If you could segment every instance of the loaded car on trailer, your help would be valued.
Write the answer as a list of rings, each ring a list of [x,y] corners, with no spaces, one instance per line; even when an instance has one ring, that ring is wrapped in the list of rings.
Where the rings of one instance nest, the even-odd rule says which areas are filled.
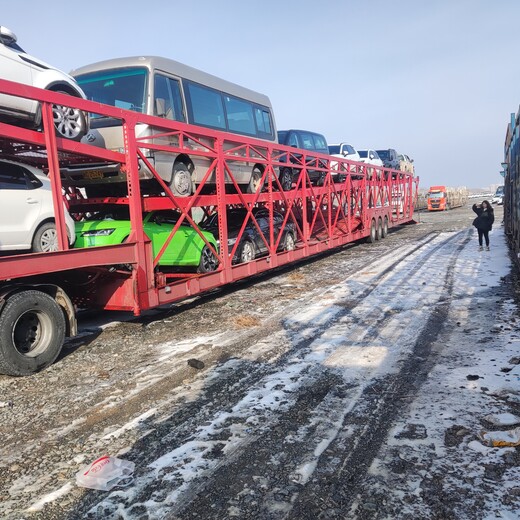
[[[84,66],[71,72],[90,100],[170,121],[191,124],[275,143],[277,138],[274,114],[268,97],[173,60],[155,56],[138,56],[108,60]],[[181,144],[183,152],[173,153],[161,150],[149,151],[140,162],[140,175],[143,190],[153,194],[164,190],[154,175],[153,168],[175,196],[183,197],[190,196],[202,182],[211,163],[205,155],[189,153],[193,151],[209,151],[209,140],[181,142],[178,135],[172,134],[150,139],[156,133],[150,124],[141,123],[136,130],[139,139],[166,146]],[[121,196],[126,194],[126,172],[121,170],[116,162],[85,165],[78,163],[62,168],[63,184],[84,187],[89,196]],[[95,112],[91,116],[90,133],[84,138],[85,143],[116,151],[125,149],[121,120]],[[253,193],[260,187],[265,169],[261,150],[257,160],[231,162],[229,166],[236,182],[244,192]],[[205,187],[216,186],[216,179],[214,173],[204,183]],[[243,149],[231,152],[242,156]]]
[[[18,45],[16,35],[6,27],[0,26],[0,77],[11,81],[77,97],[86,98],[82,90],[71,76],[28,54]],[[41,128],[42,122],[41,104],[35,100],[22,97],[17,97],[0,94],[0,120],[34,128]],[[87,119],[83,111],[57,103],[52,105],[53,120],[57,136],[78,141],[87,133]]]

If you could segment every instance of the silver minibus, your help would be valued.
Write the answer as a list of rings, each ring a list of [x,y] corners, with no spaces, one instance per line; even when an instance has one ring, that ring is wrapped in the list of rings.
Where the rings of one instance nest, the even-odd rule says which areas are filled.
[[[152,56],[113,59],[81,67],[71,72],[89,100],[158,117],[273,142],[277,142],[277,135],[272,107],[268,97],[170,59]],[[178,154],[147,150],[147,159],[176,196],[189,196],[203,180],[211,161],[202,155],[184,153]],[[121,195],[126,188],[124,172],[115,164],[96,165],[70,165],[62,170],[64,184],[85,187],[88,196],[106,196]],[[124,144],[120,120],[91,113],[90,132],[83,140],[89,144],[100,146],[111,150],[122,151]],[[263,172],[262,165],[238,160],[231,161],[230,169],[236,182],[244,191],[255,192]],[[141,182],[144,190],[157,188],[158,184],[150,171],[143,163],[140,167]],[[145,138],[158,133],[157,129],[140,123],[136,129],[137,138]],[[155,144],[176,144],[175,137],[166,138],[162,136],[151,140]],[[215,174],[213,171],[206,184],[215,184]]]

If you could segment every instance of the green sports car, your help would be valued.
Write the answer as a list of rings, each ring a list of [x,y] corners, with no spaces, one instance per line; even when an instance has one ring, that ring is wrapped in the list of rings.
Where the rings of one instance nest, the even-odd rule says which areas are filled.
[[[161,266],[190,267],[197,267],[197,272],[204,273],[215,271],[218,266],[218,260],[196,230],[184,221],[172,238],[157,264]],[[110,211],[105,211],[95,215],[89,220],[76,222],[75,227],[76,240],[74,244],[74,248],[112,245],[124,243],[130,234],[131,226],[127,207],[120,207]],[[147,213],[143,215],[143,225],[144,231],[151,241],[154,257],[158,255],[171,233],[180,216],[179,212],[168,210],[161,210]],[[207,242],[213,246],[214,250],[218,251],[217,241],[210,232],[199,230]]]

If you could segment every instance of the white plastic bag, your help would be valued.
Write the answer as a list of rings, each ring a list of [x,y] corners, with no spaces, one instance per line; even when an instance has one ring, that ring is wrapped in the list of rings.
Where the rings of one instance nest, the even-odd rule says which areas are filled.
[[[79,471],[76,475],[76,481],[78,486],[105,491],[107,491],[118,485],[123,486],[129,485],[133,479],[133,474],[135,466],[133,462],[124,460],[109,456],[103,456]]]

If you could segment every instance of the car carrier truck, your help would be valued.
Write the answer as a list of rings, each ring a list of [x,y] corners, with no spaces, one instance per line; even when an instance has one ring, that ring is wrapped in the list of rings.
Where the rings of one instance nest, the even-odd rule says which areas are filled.
[[[50,177],[53,195],[58,248],[51,252],[14,254],[0,257],[0,373],[17,376],[32,374],[52,364],[59,355],[65,338],[77,334],[77,312],[81,309],[123,310],[138,316],[145,310],[174,302],[362,239],[372,242],[386,238],[389,228],[412,222],[418,179],[404,172],[388,170],[379,178],[369,180],[363,165],[327,155],[163,118],[0,80],[0,93],[33,99],[40,103],[43,123],[42,132],[4,123],[0,124],[0,153],[3,158],[38,167]],[[119,121],[117,130],[123,133],[124,149],[111,150],[57,137],[54,130],[52,107],[56,103]],[[94,247],[70,248],[64,217],[64,197],[70,214],[80,222],[123,210],[128,214],[129,234],[120,243]],[[81,163],[82,174],[99,170],[101,165],[114,164],[126,175],[126,191],[116,197],[86,197],[84,190],[62,183],[62,170]],[[205,157],[206,168],[192,195],[177,197],[156,170],[153,158],[158,151],[180,157],[188,172],[196,158]],[[170,268],[162,259],[176,233],[180,233],[188,225],[204,243],[205,259],[212,259],[203,270],[188,268]],[[145,215],[152,211],[169,212],[175,215],[163,246],[158,249],[144,230]],[[252,224],[264,245],[261,256],[252,255],[235,262],[247,239],[244,232]],[[255,191],[243,190],[233,173],[252,164],[258,174]],[[299,176],[291,190],[284,190],[279,179],[279,170],[289,162],[299,167]],[[212,240],[199,228],[196,215],[210,216],[217,214],[218,240]],[[161,188],[152,194],[142,195],[139,173],[143,163]],[[243,208],[244,221],[238,233],[228,235],[227,215],[230,208]],[[323,171],[323,184],[316,186],[310,181],[308,169]],[[293,236],[289,248],[282,244],[283,231],[289,227]],[[143,139],[136,130],[143,125],[153,129]],[[259,207],[268,225],[258,224]],[[345,173],[338,181],[338,169]],[[333,159],[337,169],[329,169]]]
[[[467,203],[468,197],[468,193],[467,189],[462,187],[458,188],[454,188],[446,186],[430,186],[427,198],[427,207],[428,211],[446,211],[458,207],[460,207]]]

